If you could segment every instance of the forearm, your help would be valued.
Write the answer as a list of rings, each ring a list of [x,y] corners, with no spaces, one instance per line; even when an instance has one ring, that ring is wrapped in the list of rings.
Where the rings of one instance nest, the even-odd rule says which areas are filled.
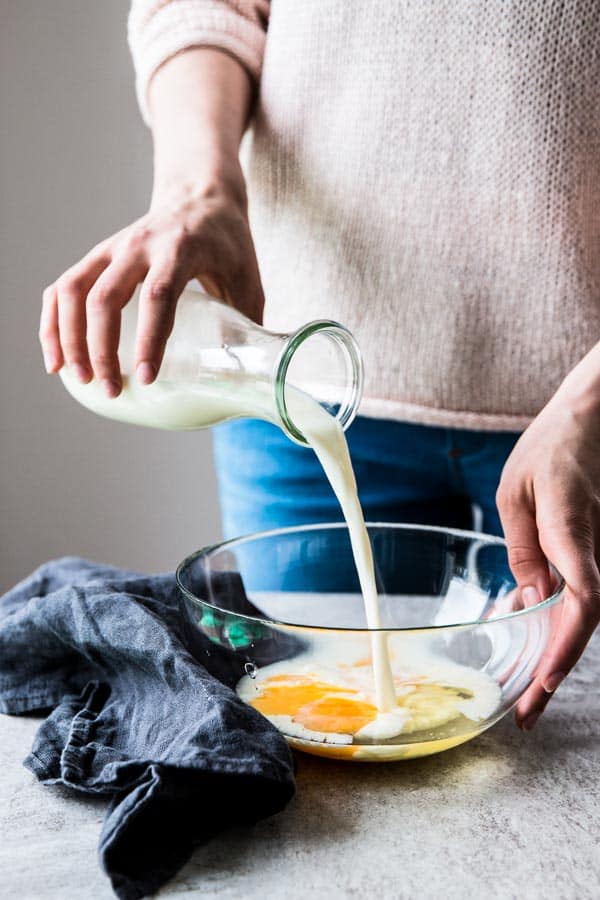
[[[240,63],[222,51],[202,47],[182,51],[158,69],[151,81],[148,94],[154,147],[154,196],[183,188],[196,195],[206,197],[217,191],[227,190],[236,195],[243,192],[243,180],[238,158],[239,146],[250,112],[253,90],[251,79]]]
[[[188,280],[197,279],[214,295],[231,303],[256,322],[261,322],[264,299],[247,214],[244,181],[237,154],[252,102],[252,82],[241,64],[223,52],[203,47],[181,52],[158,68],[150,82],[148,96],[154,144],[155,179],[151,208],[144,216],[100,243],[45,290],[39,331],[47,372],[56,373],[66,363],[84,384],[94,377],[103,385],[108,397],[116,397],[123,388],[118,353],[121,311],[141,282],[136,349],[136,375],[144,385],[156,379],[175,312],[176,303]]]
[[[572,369],[563,382],[557,394],[565,400],[570,410],[576,417],[589,419],[591,417],[600,423],[600,342],[598,342],[578,364]]]

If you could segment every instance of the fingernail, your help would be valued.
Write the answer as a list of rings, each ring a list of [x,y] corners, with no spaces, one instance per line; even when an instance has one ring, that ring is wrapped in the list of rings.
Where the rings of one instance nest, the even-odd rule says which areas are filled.
[[[541,600],[540,594],[536,587],[532,586],[527,586],[522,588],[522,599],[525,607],[528,608],[537,605]]]
[[[540,711],[530,715],[523,721],[522,726],[523,731],[531,731],[535,726],[537,722],[541,715]]]
[[[548,693],[552,693],[557,690],[557,689],[566,676],[565,677],[565,673],[560,672],[556,672],[551,674],[544,680],[543,684],[544,690]]]
[[[156,373],[154,366],[148,362],[141,362],[136,369],[136,376],[138,381],[142,384],[146,385],[151,383],[155,379]]]
[[[120,391],[120,386],[116,381],[109,379],[103,379],[102,384],[103,388],[105,392],[110,399],[115,398],[119,395]]]
[[[86,383],[91,380],[91,374],[88,368],[81,364],[73,364],[71,367],[73,371],[76,376],[81,382]]]

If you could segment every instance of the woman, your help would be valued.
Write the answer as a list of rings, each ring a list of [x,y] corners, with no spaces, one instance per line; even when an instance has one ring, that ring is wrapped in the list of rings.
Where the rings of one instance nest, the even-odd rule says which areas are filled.
[[[363,415],[348,433],[366,517],[469,525],[472,502],[482,507],[484,531],[505,531],[512,568],[527,604],[546,591],[544,553],[559,569],[569,585],[562,620],[534,683],[518,705],[517,721],[531,729],[554,691],[582,652],[600,617],[599,535],[600,435],[600,197],[599,6],[582,0],[552,3],[453,0],[358,3],[262,0],[134,0],[129,24],[140,102],[155,139],[154,189],[148,214],[97,246],[45,291],[40,334],[47,368],[53,374],[66,362],[84,382],[96,376],[112,398],[121,390],[117,351],[120,311],[143,281],[137,339],[137,378],[150,384],[157,374],[179,296],[188,279],[199,278],[207,289],[266,326],[286,331],[313,317],[336,317],[354,332],[365,354],[367,375]],[[237,422],[217,432],[216,452],[226,531],[247,531],[273,524],[339,518],[336,507],[311,456],[262,423]],[[251,128],[244,175],[239,162],[239,143],[249,121]]]

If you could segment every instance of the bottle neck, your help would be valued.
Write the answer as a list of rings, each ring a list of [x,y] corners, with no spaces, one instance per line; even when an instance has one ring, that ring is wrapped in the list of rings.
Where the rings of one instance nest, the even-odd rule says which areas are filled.
[[[302,430],[301,423],[294,421],[290,391],[299,391],[323,405],[345,431],[356,416],[362,396],[364,371],[360,350],[354,337],[344,326],[332,320],[316,320],[308,323],[287,337],[275,365],[274,385],[276,410],[283,426],[290,437],[298,443],[308,444]]]

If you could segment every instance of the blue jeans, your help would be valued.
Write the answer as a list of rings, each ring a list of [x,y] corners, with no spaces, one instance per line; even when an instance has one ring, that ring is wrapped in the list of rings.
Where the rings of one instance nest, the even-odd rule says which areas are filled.
[[[347,437],[366,520],[432,524],[460,528],[473,528],[473,508],[478,508],[481,514],[477,529],[490,534],[503,534],[495,503],[495,495],[502,468],[519,435],[515,433],[474,431],[425,426],[386,420],[358,417],[348,430]],[[215,458],[221,505],[224,537],[228,538],[289,525],[342,521],[339,505],[312,450],[292,443],[276,426],[257,420],[236,420],[213,429]]]

